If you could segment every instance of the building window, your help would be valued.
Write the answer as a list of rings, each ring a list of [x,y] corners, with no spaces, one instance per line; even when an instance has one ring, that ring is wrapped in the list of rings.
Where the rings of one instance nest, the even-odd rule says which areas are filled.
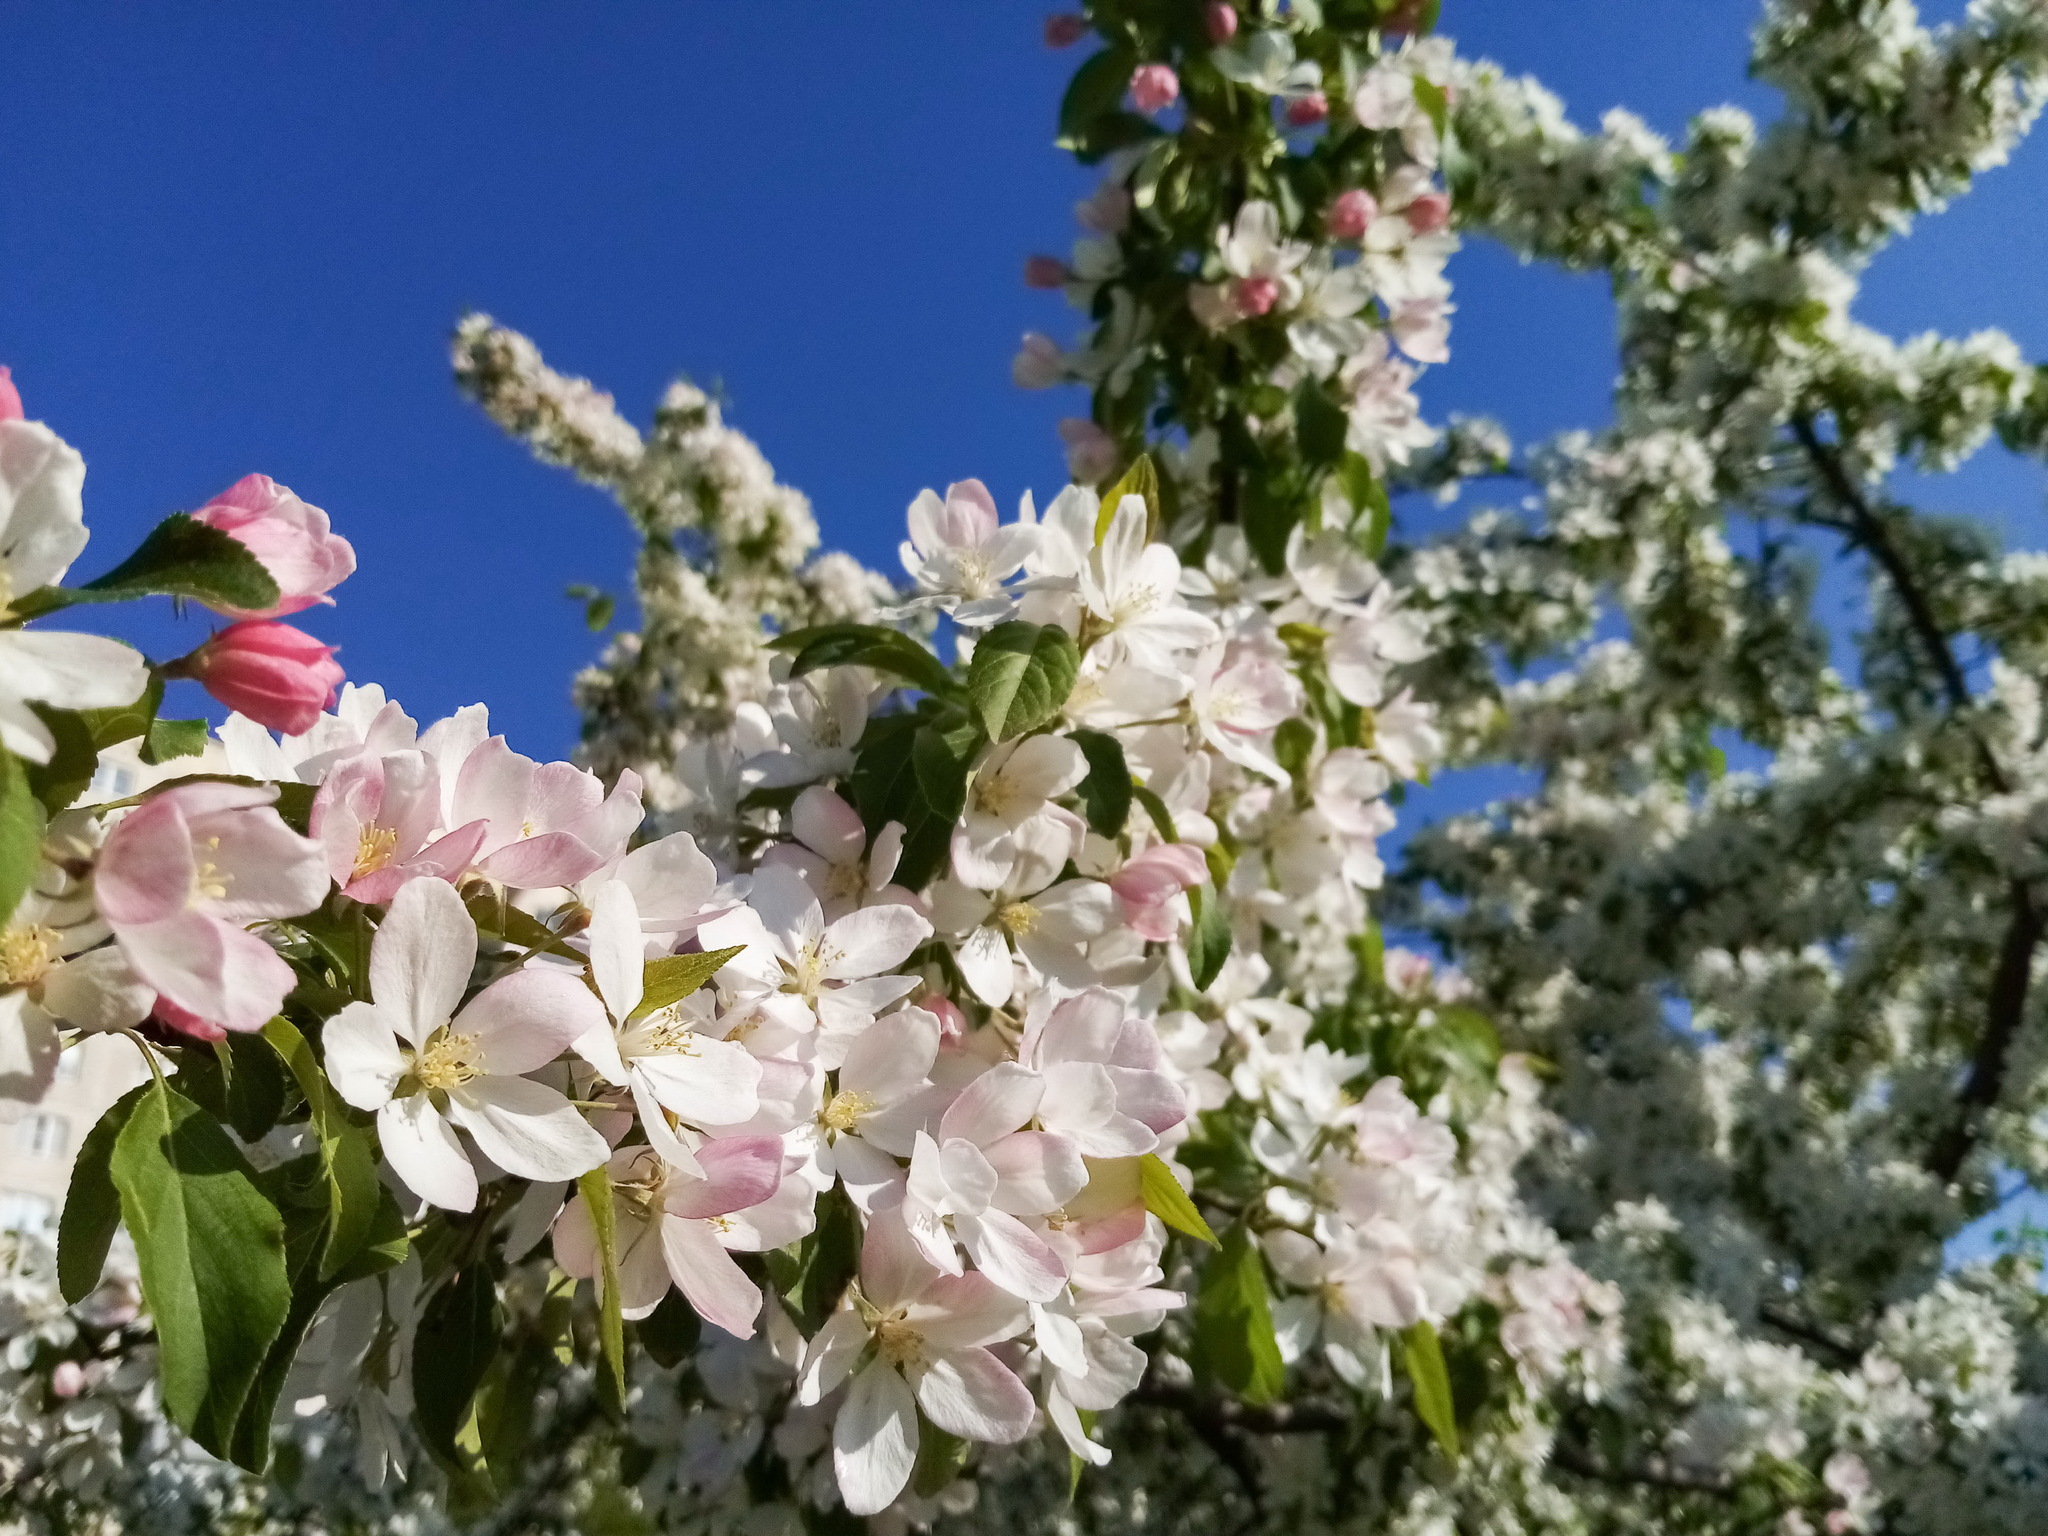
[[[37,1194],[0,1190],[0,1230],[28,1233],[45,1233],[53,1230],[56,1211],[53,1200]]]
[[[26,1155],[32,1158],[53,1159],[63,1156],[68,1146],[68,1127],[64,1116],[40,1112],[23,1119],[17,1133],[19,1144]]]

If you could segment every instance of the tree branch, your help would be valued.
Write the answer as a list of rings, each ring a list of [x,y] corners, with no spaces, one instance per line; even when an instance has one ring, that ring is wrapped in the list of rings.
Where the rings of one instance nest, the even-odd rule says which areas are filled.
[[[1726,1497],[1734,1492],[1734,1480],[1726,1474],[1693,1473],[1670,1465],[1659,1457],[1636,1467],[1618,1468],[1608,1466],[1584,1447],[1560,1438],[1552,1448],[1551,1463],[1575,1475],[1617,1486],[1631,1486]]]

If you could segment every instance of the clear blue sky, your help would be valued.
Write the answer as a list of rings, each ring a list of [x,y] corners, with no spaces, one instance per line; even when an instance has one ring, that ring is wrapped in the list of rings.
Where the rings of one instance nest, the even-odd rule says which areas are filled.
[[[630,545],[610,503],[507,443],[449,384],[444,336],[462,309],[480,306],[535,336],[558,366],[596,378],[641,422],[672,372],[724,382],[734,419],[817,504],[828,540],[891,570],[904,505],[920,486],[980,474],[1004,500],[1063,479],[1051,423],[1082,401],[1015,391],[1006,365],[1022,330],[1072,334],[1075,316],[1018,282],[1027,252],[1064,249],[1089,178],[1050,145],[1055,100],[1082,52],[1048,53],[1037,40],[1042,4],[522,4],[16,4],[0,9],[0,360],[11,363],[30,406],[85,451],[94,542],[80,571],[104,568],[155,518],[261,469],[327,509],[359,549],[363,568],[312,626],[341,645],[351,676],[382,681],[424,719],[480,697],[522,750],[555,755],[574,739],[565,683],[596,647],[560,590],[574,580],[624,588]],[[1767,113],[1772,99],[1744,79],[1748,0],[1449,0],[1444,23],[1472,49],[1549,80],[1583,123],[1624,102],[1667,131],[1697,108],[1733,98]],[[1457,261],[1456,361],[1426,380],[1430,410],[1490,411],[1525,437],[1602,419],[1613,367],[1611,306],[1598,279],[1559,277],[1476,245]],[[2006,325],[2033,356],[2048,355],[2048,306],[2035,277],[2048,154],[2038,145],[1872,272],[1864,315],[1893,330]],[[2010,467],[1972,474],[1957,493],[2033,543],[2039,475]],[[206,620],[158,614],[129,631],[160,656],[197,642]]]

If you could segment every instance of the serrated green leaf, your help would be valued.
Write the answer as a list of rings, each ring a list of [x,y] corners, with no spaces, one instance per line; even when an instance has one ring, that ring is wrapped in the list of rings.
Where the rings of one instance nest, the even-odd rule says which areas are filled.
[[[1433,1326],[1425,1320],[1402,1330],[1403,1359],[1413,1390],[1417,1414],[1430,1430],[1447,1456],[1455,1460],[1460,1455],[1460,1440],[1451,1385],[1439,1338]]]
[[[1214,1246],[1220,1246],[1219,1240],[1181,1186],[1168,1165],[1156,1153],[1147,1153],[1140,1158],[1140,1186],[1144,1206],[1170,1228]]]
[[[64,592],[65,603],[121,601],[152,595],[183,597],[220,610],[255,611],[275,607],[281,595],[277,584],[258,558],[231,535],[178,512],[160,522],[133,553],[113,570],[80,588]]]
[[[137,1254],[144,1299],[156,1326],[164,1404],[173,1419],[214,1455],[229,1455],[236,1424],[265,1357],[286,1319],[292,1302],[280,1213],[263,1194],[247,1161],[219,1125],[159,1078],[141,1094],[115,1141],[109,1168]]]
[[[75,1304],[98,1287],[120,1219],[119,1194],[113,1182],[110,1164],[116,1141],[141,1096],[152,1087],[146,1083],[129,1091],[102,1116],[83,1140],[73,1167],[58,1229],[58,1273],[60,1292],[67,1303]]]
[[[1124,498],[1131,495],[1138,495],[1144,500],[1147,514],[1146,534],[1147,542],[1157,541],[1163,526],[1160,482],[1155,465],[1149,454],[1141,453],[1119,479],[1102,496],[1093,537],[1098,546],[1102,543]]]
[[[40,865],[42,836],[45,826],[45,810],[33,791],[24,761],[0,747],[0,925],[4,925],[33,884]]]
[[[1030,731],[1052,719],[1070,695],[1078,674],[1080,657],[1074,640],[1060,625],[1014,621],[991,628],[976,647],[966,682],[969,704],[993,741],[1000,742]]]
[[[1248,1228],[1241,1223],[1231,1228],[1203,1270],[1194,1311],[1197,1370],[1256,1406],[1278,1400],[1285,1387],[1285,1368],[1274,1331],[1262,1255]]]
[[[1090,770],[1078,787],[1090,828],[1105,838],[1120,837],[1127,823],[1133,799],[1133,784],[1122,744],[1108,733],[1078,729],[1068,734],[1081,750]]]
[[[613,1192],[608,1167],[601,1165],[580,1176],[577,1182],[598,1246],[600,1266],[600,1343],[614,1404],[623,1406],[625,1399],[625,1351],[618,1274],[617,1226]]]
[[[151,721],[140,756],[144,763],[154,766],[173,759],[201,755],[207,746],[208,724],[204,719],[159,720]]]
[[[81,712],[31,704],[30,708],[53,737],[53,750],[47,763],[23,763],[32,792],[51,816],[70,807],[83,795],[97,773],[99,753],[88,721]]]
[[[1189,892],[1195,921],[1186,948],[1191,977],[1197,990],[1206,991],[1219,974],[1232,946],[1232,932],[1226,903],[1219,899],[1214,884],[1206,884]]]
[[[859,665],[891,673],[934,696],[951,696],[957,691],[953,676],[939,659],[908,635],[881,626],[844,623],[812,627],[783,634],[768,642],[769,648],[792,655],[791,678],[840,665]]]
[[[745,945],[694,954],[670,956],[646,962],[643,971],[643,995],[633,1017],[641,1017],[670,1006],[704,987],[725,964],[744,951]]]

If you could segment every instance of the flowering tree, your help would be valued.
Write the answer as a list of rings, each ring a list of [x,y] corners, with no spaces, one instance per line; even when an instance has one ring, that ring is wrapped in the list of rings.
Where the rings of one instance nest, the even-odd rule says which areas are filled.
[[[2004,0],[1931,34],[1900,4],[1807,1],[1767,11],[1757,62],[1790,103],[1775,129],[1709,113],[1680,161],[1622,113],[1586,137],[1538,87],[1459,59],[1416,5],[1101,2],[1046,26],[1055,47],[1099,36],[1060,107],[1061,142],[1104,172],[1073,254],[1026,267],[1089,317],[1077,347],[1027,336],[1018,382],[1088,385],[1091,410],[1061,425],[1074,483],[1007,520],[978,481],[911,502],[901,587],[817,547],[809,506],[697,389],[674,385],[645,436],[515,333],[472,316],[455,339],[459,382],[534,452],[614,494],[639,534],[638,621],[579,682],[581,765],[523,759],[472,708],[424,729],[279,618],[321,601],[354,563],[322,513],[253,476],[83,588],[60,585],[84,543],[78,455],[0,398],[0,540],[10,591],[0,690],[0,1068],[31,1087],[81,1034],[126,1031],[152,1070],[84,1147],[55,1253],[25,1241],[9,1257],[0,1515],[46,1524],[840,1529],[847,1520],[1101,1527],[2013,1531],[2042,1519],[2042,1409],[2024,1364],[2041,1322],[2031,1246],[1948,1273],[1941,1242],[2039,1163],[2031,970],[2044,922],[2029,845],[2034,563],[1898,506],[1883,484],[1895,461],[1947,466],[1997,429],[2028,450],[2048,436],[2032,376],[2002,337],[1893,346],[1847,320],[1854,262],[2002,153],[2038,105],[2048,10]],[[1412,385],[1448,352],[1453,218],[1533,256],[1611,271],[1624,303],[1618,422],[1517,458],[1495,428],[1425,423]],[[200,601],[235,622],[177,662],[29,624],[76,604],[161,593]],[[1530,794],[1419,834],[1393,882],[1377,854],[1407,781],[1488,758],[1537,770]],[[1534,480],[1541,519],[1482,512],[1446,540],[1390,544],[1396,498],[1482,473]],[[1867,557],[1873,616],[1853,674],[1831,668],[1805,561],[1823,536]],[[160,717],[164,683],[193,678],[236,711],[219,731]],[[1472,978],[1383,944],[1373,904],[1456,954]]]

